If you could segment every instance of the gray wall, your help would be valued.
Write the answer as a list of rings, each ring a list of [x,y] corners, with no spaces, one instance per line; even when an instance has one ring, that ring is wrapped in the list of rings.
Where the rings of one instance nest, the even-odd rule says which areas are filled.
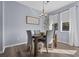
[[[0,0],[0,51],[1,53],[3,49],[2,44],[3,46],[2,38],[3,40],[2,35],[2,2]]]
[[[5,36],[4,34],[5,38],[5,46],[8,46],[17,44],[27,42],[27,37],[26,30],[41,30],[40,25],[41,24],[41,20],[40,19],[40,24],[38,25],[36,25],[26,24],[26,19],[25,21],[27,15],[28,16],[38,16],[40,14],[39,11],[35,10],[24,5],[20,4],[17,2],[3,2],[5,3],[4,8],[4,18],[5,22],[4,20],[4,25],[5,31],[4,29],[5,34],[4,32]]]
[[[58,40],[59,38],[60,42],[64,43],[69,44],[69,32],[61,32],[60,30],[59,36]]]

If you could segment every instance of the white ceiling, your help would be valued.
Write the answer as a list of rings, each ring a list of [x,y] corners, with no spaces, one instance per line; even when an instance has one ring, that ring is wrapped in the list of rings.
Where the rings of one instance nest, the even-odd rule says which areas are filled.
[[[49,13],[50,12],[58,9],[67,5],[75,2],[76,1],[50,1],[49,3],[45,4],[45,11]],[[43,3],[43,1],[17,1],[20,3],[28,6],[32,8],[36,9],[40,11],[42,11]]]

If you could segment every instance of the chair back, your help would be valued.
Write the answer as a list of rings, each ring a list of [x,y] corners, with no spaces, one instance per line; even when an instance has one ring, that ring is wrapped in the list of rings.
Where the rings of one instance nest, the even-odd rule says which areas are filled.
[[[49,44],[53,43],[53,30],[48,30],[46,33],[46,38],[47,44]]]
[[[27,30],[27,34],[28,40],[27,44],[30,45],[32,45],[32,35],[31,30]]]
[[[39,34],[40,32],[40,30],[34,30],[34,34]]]

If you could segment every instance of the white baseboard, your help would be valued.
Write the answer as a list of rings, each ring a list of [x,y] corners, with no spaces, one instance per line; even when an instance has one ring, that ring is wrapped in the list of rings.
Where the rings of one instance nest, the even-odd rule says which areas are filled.
[[[10,47],[19,46],[17,45],[27,44],[27,42],[21,42],[23,43],[19,43],[10,45],[5,46],[5,48]]]
[[[2,51],[0,51],[0,54],[4,53],[5,49],[4,47]]]
[[[63,43],[69,45],[69,43],[60,41],[57,42]]]
[[[0,51],[0,54],[4,53],[5,49],[5,48],[12,47],[24,44],[27,44],[27,42],[21,42],[23,43],[14,44],[6,46],[4,46],[3,51]]]
[[[5,50],[5,49],[4,47],[3,50],[3,54]]]

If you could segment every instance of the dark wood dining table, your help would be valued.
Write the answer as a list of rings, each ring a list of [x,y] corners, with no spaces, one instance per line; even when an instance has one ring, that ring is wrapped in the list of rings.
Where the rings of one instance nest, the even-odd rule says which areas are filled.
[[[34,35],[32,36],[34,39],[34,57],[36,57],[38,53],[36,52],[38,52],[37,49],[37,45],[39,40],[44,38],[40,35]]]

